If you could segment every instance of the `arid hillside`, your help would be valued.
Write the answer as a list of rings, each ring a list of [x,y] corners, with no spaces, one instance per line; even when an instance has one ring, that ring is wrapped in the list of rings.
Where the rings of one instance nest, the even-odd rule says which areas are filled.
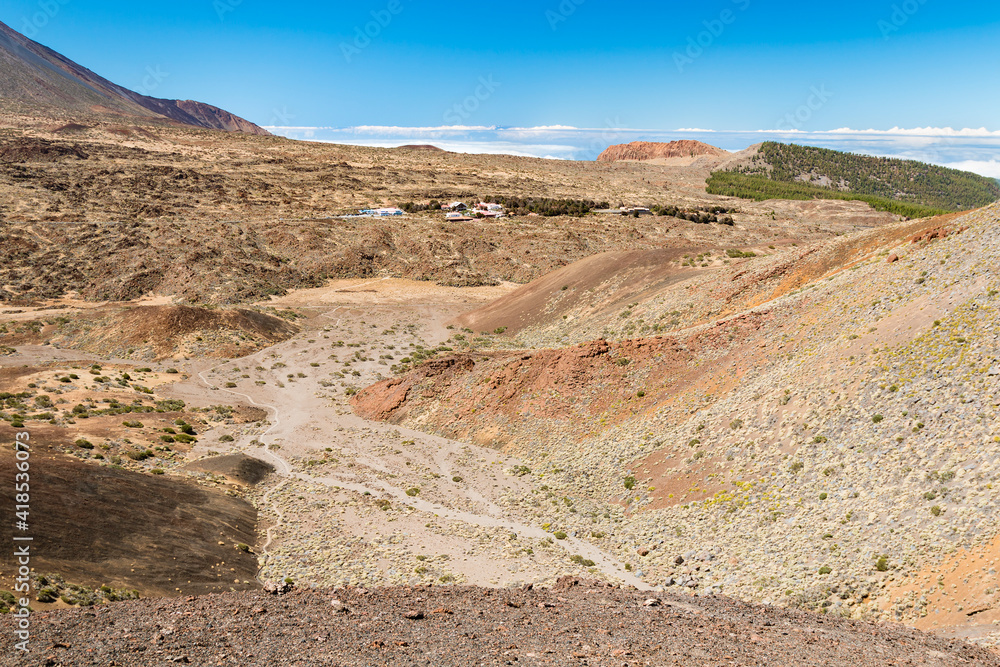
[[[212,466],[213,475],[199,472],[181,476],[165,472],[184,465],[188,455],[214,426],[229,430],[262,418],[263,412],[224,406],[211,410],[198,409],[163,394],[164,387],[182,376],[174,366],[145,367],[125,361],[110,363],[83,353],[20,344],[16,364],[9,360],[15,349],[0,345],[0,438],[13,443],[15,433],[28,432],[31,446],[29,535],[33,538],[33,607],[40,609],[86,606],[133,598],[256,589],[257,557],[238,545],[256,542],[258,510],[232,489],[244,485],[224,466]],[[9,550],[0,557],[5,566],[0,590],[13,591],[14,556]],[[6,446],[0,454],[0,470],[14,470],[14,452]],[[1,499],[13,506],[15,499],[13,485],[7,485]],[[10,541],[14,523],[6,524],[0,536]]]
[[[293,288],[318,286],[327,278],[395,276],[459,285],[495,284],[500,281],[526,283],[579,260],[607,251],[638,250],[688,251],[714,247],[786,246],[889,223],[899,219],[858,202],[748,202],[704,194],[707,169],[640,163],[576,163],[503,156],[471,156],[419,149],[377,149],[300,143],[278,138],[123,125],[64,125],[21,119],[29,128],[0,130],[0,299],[17,303],[73,293],[90,300],[128,300],[151,294],[179,297],[190,303],[243,303]],[[734,225],[700,224],[669,215],[640,218],[591,214],[584,217],[526,215],[458,223],[446,221],[441,212],[420,212],[395,220],[333,217],[373,205],[482,200],[502,196],[674,205],[689,213],[720,206],[733,210]]]
[[[800,662],[819,646],[833,664],[990,662],[981,648],[866,622],[897,621],[995,646],[999,604],[991,570],[996,554],[1000,369],[997,323],[998,207],[910,222],[857,201],[750,201],[705,194],[705,178],[719,156],[590,163],[329,145],[79,116],[41,117],[6,112],[0,133],[0,432],[29,431],[39,466],[39,508],[65,517],[42,530],[35,591],[50,663],[129,662],[141,645],[153,661],[280,663],[305,648],[315,664],[427,662],[434,655],[500,655],[502,664]],[[440,203],[504,200],[517,215],[457,222],[446,219]],[[350,215],[375,205],[399,205],[410,213],[383,219]],[[635,206],[630,215],[592,212],[595,202]],[[86,617],[64,607],[96,604]]]
[[[988,554],[997,532],[989,518],[998,511],[1000,480],[1000,351],[996,313],[1000,296],[996,243],[1000,206],[968,214],[904,223],[775,252],[714,251],[679,258],[665,257],[655,269],[642,256],[597,258],[564,269],[454,322],[467,329],[452,339],[467,345],[466,332],[491,330],[455,358],[444,356],[360,392],[354,401],[358,413],[497,448],[526,461],[521,474],[535,477],[567,502],[563,506],[533,505],[539,520],[568,535],[614,535],[597,539],[651,581],[704,593],[718,592],[853,616],[921,623],[930,630],[957,626],[970,633],[988,633],[1000,608],[989,567],[965,572],[964,591],[937,591],[934,579],[957,548]],[[593,504],[613,508],[610,524],[591,513],[566,511]]]
[[[299,330],[293,322],[275,315],[248,309],[219,310],[179,305],[138,305],[124,304],[96,306],[62,303],[7,322],[0,322],[0,345],[11,347],[23,345],[52,345],[56,347],[84,351],[106,358],[152,360],[195,356],[201,358],[228,358],[241,357],[289,338]],[[294,320],[297,315],[286,311],[285,316]]]

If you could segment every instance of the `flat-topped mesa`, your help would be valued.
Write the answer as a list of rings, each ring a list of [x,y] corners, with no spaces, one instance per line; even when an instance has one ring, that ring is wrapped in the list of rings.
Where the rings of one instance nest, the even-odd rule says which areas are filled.
[[[637,141],[626,144],[614,145],[605,150],[597,159],[598,162],[645,161],[658,159],[689,158],[704,156],[723,157],[730,155],[727,151],[696,140],[679,140],[666,143]]]

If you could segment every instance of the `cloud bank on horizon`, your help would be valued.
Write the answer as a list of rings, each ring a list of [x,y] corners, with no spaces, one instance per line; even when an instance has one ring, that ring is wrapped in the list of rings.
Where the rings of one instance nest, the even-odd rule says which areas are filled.
[[[269,131],[292,139],[388,148],[411,144],[431,144],[452,152],[478,154],[500,154],[560,160],[593,160],[610,145],[635,141],[670,141],[680,139],[696,139],[730,151],[738,151],[760,142],[770,140],[810,145],[848,152],[916,160],[967,171],[1000,179],[1000,132],[982,128],[925,127],[921,128],[861,129],[843,128],[813,131],[790,129],[731,131],[691,128],[668,130],[625,128],[610,120],[605,127],[583,128],[565,125],[551,125],[534,127],[462,126],[411,127],[366,125],[351,127],[268,126]]]

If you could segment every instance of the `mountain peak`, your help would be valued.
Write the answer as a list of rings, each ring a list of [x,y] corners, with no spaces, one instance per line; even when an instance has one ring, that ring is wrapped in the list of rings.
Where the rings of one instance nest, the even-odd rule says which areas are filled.
[[[46,109],[88,115],[123,115],[172,122],[196,127],[269,136],[267,131],[248,121],[217,107],[199,102],[159,99],[140,94],[117,85],[52,50],[32,40],[0,22],[0,103],[19,103],[38,109]]]

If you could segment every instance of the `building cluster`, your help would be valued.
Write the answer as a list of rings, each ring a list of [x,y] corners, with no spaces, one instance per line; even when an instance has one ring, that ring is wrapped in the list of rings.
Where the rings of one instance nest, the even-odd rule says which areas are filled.
[[[404,210],[397,208],[379,208],[377,209],[363,209],[359,211],[360,216],[377,217],[398,217],[404,215]]]
[[[442,210],[446,211],[446,219],[453,221],[471,221],[478,218],[486,218],[497,219],[505,216],[504,206],[494,203],[481,202],[471,208],[462,202],[453,202],[449,204],[442,205]]]
[[[471,208],[462,202],[441,205],[441,210],[445,212],[446,218],[450,221],[471,221],[475,219],[496,219],[505,217],[505,210],[502,204],[481,202]],[[404,210],[392,206],[391,208],[368,208],[359,210],[358,214],[343,216],[343,218],[374,217],[380,218],[387,217],[400,217],[404,215]]]

